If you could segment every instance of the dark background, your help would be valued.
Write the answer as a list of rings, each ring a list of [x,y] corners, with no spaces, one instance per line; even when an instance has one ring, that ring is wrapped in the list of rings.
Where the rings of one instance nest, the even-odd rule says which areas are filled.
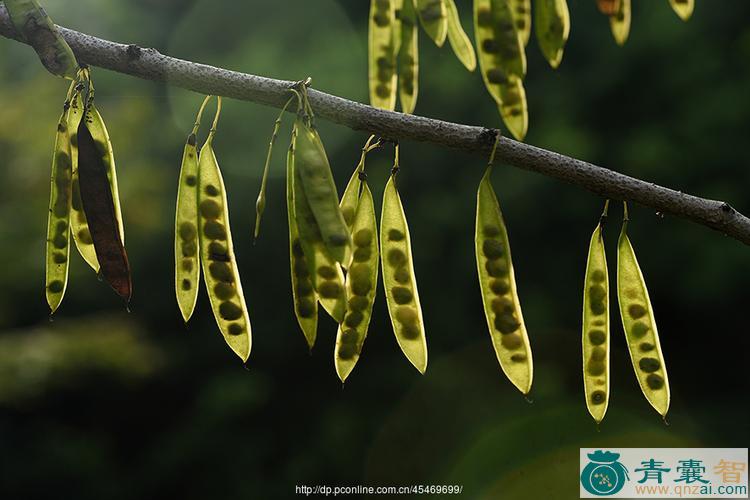
[[[188,328],[183,327],[173,291],[173,215],[181,149],[202,96],[95,68],[97,101],[114,143],[135,290],[130,313],[74,252],[68,292],[52,323],[44,300],[44,245],[52,143],[67,83],[46,74],[30,48],[2,38],[0,52],[0,496],[11,499],[54,495],[64,498],[291,498],[296,484],[357,485],[461,484],[466,498],[578,498],[578,447],[744,447],[748,445],[748,247],[709,229],[633,206],[630,234],[645,275],[657,317],[673,393],[668,427],[644,399],[634,377],[617,317],[613,314],[612,399],[606,419],[598,429],[587,413],[582,392],[580,342],[581,293],[587,246],[603,200],[577,187],[507,166],[496,168],[494,180],[510,232],[519,291],[534,352],[535,374],[530,404],[505,379],[494,357],[483,316],[473,254],[474,196],[486,159],[424,144],[403,143],[400,187],[410,225],[430,353],[428,373],[421,377],[404,358],[393,339],[382,294],[378,298],[362,358],[343,390],[332,365],[335,324],[321,314],[318,343],[310,356],[291,309],[282,159],[290,128],[287,118],[274,157],[261,240],[251,245],[252,220],[265,149],[277,110],[227,99],[215,145],[228,188],[235,244],[254,331],[253,349],[247,372],[218,335],[204,291]],[[560,70],[550,70],[532,38],[528,48],[529,143],[697,195],[724,200],[750,214],[750,169],[746,152],[750,113],[750,3],[744,0],[699,1],[693,19],[683,24],[664,1],[636,1],[631,36],[624,48],[617,48],[593,0],[569,0],[573,27]],[[315,88],[366,102],[367,1],[289,0],[283,2],[50,0],[42,2],[58,23],[105,38],[155,48],[171,55],[271,77],[298,79],[311,75]],[[468,74],[446,46],[440,50],[420,33],[422,71],[417,114],[493,128],[501,123],[478,72]],[[321,121],[320,127],[340,190],[355,166],[366,135]],[[371,155],[368,168],[377,208],[393,153],[388,149]],[[621,207],[615,203],[606,236],[612,272]],[[471,35],[470,2],[459,2],[464,25]]]

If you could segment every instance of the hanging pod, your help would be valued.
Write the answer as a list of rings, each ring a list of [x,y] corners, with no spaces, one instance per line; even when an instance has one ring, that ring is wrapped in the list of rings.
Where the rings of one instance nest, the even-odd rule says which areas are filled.
[[[78,64],[71,49],[51,19],[35,0],[5,0],[4,2],[13,25],[22,38],[34,48],[46,69],[55,75],[73,80],[77,79]]]
[[[75,91],[75,82],[70,86],[61,116],[58,122],[54,145],[50,185],[50,197],[47,228],[45,282],[46,297],[51,314],[55,312],[61,303],[67,286],[68,276],[70,241],[70,220],[72,189],[72,167],[68,123],[71,107],[71,100]]]
[[[198,209],[200,258],[205,283],[214,316],[218,326],[227,343],[243,362],[247,362],[251,349],[251,326],[242,288],[233,248],[225,188],[221,172],[212,145],[221,109],[221,97],[217,97],[217,108],[215,117],[207,138],[200,150],[198,162]]]
[[[403,6],[398,12],[399,32],[400,40],[397,58],[399,98],[402,112],[410,115],[415,109],[418,93],[418,83],[419,67],[417,15],[412,0],[403,0]]]
[[[396,61],[397,47],[397,36],[395,10],[395,0],[371,0],[369,18],[368,41],[368,64],[370,104],[375,107],[390,110],[395,110],[397,85]]]
[[[366,181],[361,179],[361,192],[352,226],[354,248],[353,261],[348,271],[345,284],[347,301],[346,313],[343,322],[338,329],[334,354],[334,362],[337,374],[342,382],[349,376],[360,356],[370,323],[377,285],[379,256],[377,240],[377,228],[373,197]]]
[[[293,129],[288,159],[287,184],[291,183],[293,207],[293,222],[290,218],[290,233],[294,232],[298,234],[299,245],[292,243],[292,274],[298,279],[309,278],[317,295],[318,300],[325,311],[338,323],[343,321],[346,305],[344,278],[341,268],[327,250],[320,228],[311,207],[303,185],[298,154],[298,134],[300,130],[296,125]],[[295,255],[304,257],[304,259],[294,259]],[[344,231],[349,235],[344,223]]]
[[[486,320],[497,358],[505,375],[524,394],[528,394],[532,386],[533,372],[532,354],[517,293],[507,231],[490,178],[492,158],[479,185],[477,196],[477,205],[475,235],[475,246],[477,266]]]
[[[519,33],[523,45],[526,46],[530,38],[531,30],[531,0],[511,0],[511,6],[516,28]]]
[[[610,23],[611,31],[616,42],[620,46],[624,45],[628,38],[631,24],[631,0],[620,0],[618,4],[618,8],[614,15],[610,15]]]
[[[610,364],[609,280],[603,236],[603,226],[606,216],[609,202],[607,201],[599,223],[595,229],[590,240],[584,284],[583,303],[583,320],[582,339],[584,391],[588,411],[597,423],[603,420],[609,404],[610,384],[609,378]]]
[[[535,29],[538,42],[541,50],[544,56],[552,68],[557,68],[562,60],[564,47],[568,39],[570,28],[570,20],[567,0],[535,0],[534,8],[535,10]]]
[[[523,140],[528,128],[528,112],[525,91],[522,80],[526,70],[526,59],[520,36],[516,28],[508,0],[474,0],[474,15],[475,37],[483,80],[488,91],[497,103],[500,114],[509,130],[517,139]]]
[[[683,21],[687,21],[692,15],[694,8],[694,0],[669,0],[670,5],[674,11]]]
[[[113,173],[114,166],[109,143],[102,140],[107,135],[100,118],[93,105],[93,89],[89,80],[84,85],[84,112],[78,126],[76,137],[77,155],[77,169],[80,198],[99,267],[99,272],[104,279],[122,299],[129,303],[132,292],[132,287],[129,263],[123,242],[121,220],[118,216],[116,197],[116,184],[108,174]]]
[[[390,317],[396,339],[407,359],[422,373],[426,372],[427,362],[427,349],[424,325],[414,271],[409,230],[400,197],[395,182],[395,177],[399,167],[397,145],[393,170],[385,187],[381,217],[380,236],[381,257],[383,280]]]
[[[348,182],[340,202],[340,208],[348,230],[351,234],[352,227],[359,203],[361,186],[362,182],[360,178],[365,169],[365,162],[367,154],[381,145],[374,135],[369,137],[362,149],[360,160]]]
[[[468,71],[474,71],[476,67],[476,55],[470,39],[462,27],[458,10],[454,0],[445,0],[447,15],[448,40],[455,55]]]
[[[420,23],[425,31],[438,47],[442,47],[445,41],[448,32],[447,13],[445,0],[414,0]],[[384,2],[389,0],[380,0]]]
[[[617,281],[618,300],[621,317],[631,359],[641,390],[651,405],[665,418],[668,411],[670,402],[670,389],[652,306],[643,276],[627,233],[628,218],[627,205],[625,204],[625,214],[618,244]]]

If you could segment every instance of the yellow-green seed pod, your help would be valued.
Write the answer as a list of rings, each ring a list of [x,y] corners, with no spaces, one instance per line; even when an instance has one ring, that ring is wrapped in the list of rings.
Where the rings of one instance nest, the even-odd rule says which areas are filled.
[[[299,242],[305,259],[299,261],[292,271],[300,278],[309,277],[316,292],[318,300],[325,311],[338,323],[343,322],[346,305],[346,299],[343,273],[340,266],[330,255],[323,241],[317,221],[312,211],[305,192],[298,169],[297,149],[299,128],[294,127],[292,134],[292,139],[288,156],[287,182],[291,182],[292,195],[294,210],[294,222],[299,235]]]
[[[631,20],[631,0],[620,0],[617,11],[614,15],[610,16],[610,25],[613,36],[617,44],[621,46],[625,44],[629,35]]]
[[[476,67],[476,55],[471,41],[461,25],[460,16],[454,0],[444,0],[446,5],[447,15],[448,39],[455,55],[468,71],[474,71]]]
[[[418,95],[419,64],[417,15],[412,0],[405,0],[398,16],[400,24],[400,40],[397,60],[399,97],[402,112],[408,114],[414,111]]]
[[[531,30],[531,0],[511,0],[512,6],[511,4],[512,11],[515,21],[516,28],[520,35],[523,45],[526,46],[530,38]]]
[[[218,98],[219,105],[214,123],[199,154],[198,210],[199,218],[199,239],[200,255],[204,280],[216,322],[226,342],[243,362],[247,361],[251,350],[251,326],[238,271],[233,248],[225,188],[219,166],[212,147],[212,143],[220,110],[220,98]]]
[[[72,50],[64,39],[51,19],[35,0],[5,0],[5,4],[12,22],[16,30],[35,50],[46,69],[55,75],[74,80],[77,74],[78,64]]]
[[[295,122],[295,138],[294,155],[295,171],[301,181],[300,188],[305,192],[305,197],[314,216],[327,252],[330,257],[342,265],[347,266],[351,259],[351,236],[348,231],[339,204],[339,200],[329,163],[321,140],[316,129],[306,124],[302,118],[298,118]]]
[[[694,0],[669,0],[670,5],[674,11],[683,21],[687,21],[692,15],[694,8]]]
[[[397,341],[406,357],[421,373],[425,372],[427,365],[427,349],[424,325],[413,264],[409,230],[401,201],[392,174],[385,187],[381,217],[380,240],[383,280],[389,313]]]
[[[344,382],[353,369],[360,356],[372,314],[372,309],[376,294],[379,259],[376,218],[372,194],[366,182],[362,182],[362,190],[352,228],[355,258],[346,277],[347,310],[343,323],[339,325],[334,354],[335,367],[340,380]]]
[[[531,389],[533,377],[533,364],[530,346],[517,292],[507,232],[498,201],[490,180],[491,167],[488,167],[480,183],[477,195],[477,206],[475,236],[475,245],[477,266],[486,319],[497,358],[505,375],[523,394],[527,394]]]
[[[74,84],[72,84],[65,103],[63,112],[58,123],[53,153],[50,187],[50,198],[47,230],[45,283],[46,297],[51,314],[55,312],[61,303],[67,286],[70,244],[70,221],[72,190],[72,169],[68,123],[70,108],[70,99],[73,93]]]
[[[447,36],[448,27],[447,24],[447,12],[445,0],[414,0],[420,23],[425,31],[438,47],[442,47]]]
[[[200,263],[198,251],[199,242],[198,193],[198,155],[196,145],[196,138],[197,126],[187,139],[184,149],[179,179],[175,223],[175,288],[178,305],[185,323],[189,320],[194,310],[197,298],[200,275]]]
[[[397,52],[395,7],[394,0],[371,0],[369,19],[368,51],[369,84],[370,104],[375,107],[394,111],[396,102],[397,81],[396,56]]]
[[[603,230],[601,222],[594,231],[590,241],[584,285],[582,342],[584,391],[588,411],[597,423],[602,421],[608,408],[610,389],[609,375],[610,367],[609,279],[604,244],[602,234]]]
[[[632,363],[642,392],[655,410],[665,417],[670,406],[670,391],[666,368],[660,344],[652,306],[643,276],[627,233],[627,212],[618,243],[617,282],[619,308]]]
[[[299,325],[307,342],[309,349],[313,348],[316,340],[318,319],[318,297],[312,282],[310,272],[311,267],[306,259],[294,214],[293,159],[293,149],[290,147],[288,152],[286,170],[287,179],[286,184],[287,212],[288,216],[290,259],[290,271],[295,314]]]
[[[523,140],[528,128],[528,111],[522,79],[526,69],[526,60],[520,38],[514,23],[508,2],[510,0],[474,0],[474,13],[475,35],[481,72],[487,90],[497,103],[500,114],[509,130],[517,139]]]
[[[536,0],[534,5],[535,13],[535,29],[537,38],[541,51],[552,68],[557,68],[562,60],[564,47],[568,39],[570,28],[570,18],[567,4],[567,0]]]

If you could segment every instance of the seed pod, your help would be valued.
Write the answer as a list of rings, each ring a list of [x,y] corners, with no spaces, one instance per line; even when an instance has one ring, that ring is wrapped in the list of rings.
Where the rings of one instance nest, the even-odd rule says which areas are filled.
[[[198,211],[199,219],[199,244],[203,275],[215,319],[219,328],[227,343],[243,362],[247,361],[252,347],[251,326],[242,288],[233,248],[224,182],[212,146],[221,105],[221,98],[219,97],[216,117],[207,139],[199,153]]]
[[[414,0],[420,22],[425,31],[438,47],[442,47],[446,38],[448,29],[447,22],[447,13],[445,4],[445,0]]]
[[[447,12],[447,29],[448,39],[455,55],[468,71],[473,71],[476,67],[476,57],[472,43],[461,24],[459,13],[454,0],[444,0]],[[515,0],[520,3],[527,2],[530,0]]]
[[[531,30],[531,0],[511,0],[511,7],[515,22],[516,29],[519,33],[523,45],[526,46],[530,38]]]
[[[396,45],[396,24],[394,0],[371,0],[369,19],[368,50],[369,85],[370,100],[371,106],[394,111],[396,102],[397,77],[396,68],[396,56],[398,49]]]
[[[75,84],[71,84],[63,112],[58,123],[53,153],[50,187],[50,198],[47,229],[45,282],[46,298],[52,315],[57,309],[63,298],[67,286],[68,276],[70,241],[70,219],[72,188],[72,170],[68,123],[70,111],[70,100]]]
[[[337,262],[347,266],[351,259],[351,237],[349,233],[340,208],[338,196],[328,160],[321,140],[315,128],[306,124],[302,118],[297,118],[294,127],[295,131],[294,162],[295,173],[301,181],[300,187],[304,192],[304,196],[314,217],[327,252],[330,257]]]
[[[609,284],[606,257],[602,234],[602,224],[600,223],[593,232],[590,242],[584,285],[582,342],[583,360],[583,378],[587,409],[597,423],[602,421],[607,410],[610,390],[609,375],[610,334],[609,311]]]
[[[687,21],[692,15],[694,8],[694,0],[669,0],[671,6],[674,11],[683,21]]]
[[[611,16],[617,13],[620,7],[621,0],[596,0],[597,6],[600,12],[604,15]]]
[[[617,44],[621,46],[625,44],[629,35],[631,20],[631,0],[620,0],[616,13],[610,17],[610,25],[613,36]]]
[[[343,272],[336,261],[331,257],[326,248],[316,219],[312,211],[306,195],[298,168],[297,149],[299,128],[295,127],[292,133],[292,139],[288,156],[287,175],[287,182],[293,191],[294,220],[299,236],[299,241],[304,257],[292,271],[301,277],[308,275],[317,294],[317,298],[325,311],[339,323],[343,321],[346,305],[346,301]]]
[[[627,233],[627,212],[618,243],[617,283],[619,306],[629,352],[639,384],[647,400],[662,416],[666,416],[670,402],[670,391],[665,363],[662,353],[652,307],[643,276]]]
[[[93,106],[88,105],[77,131],[78,169],[80,195],[89,230],[100,268],[100,273],[117,294],[127,302],[131,299],[132,288],[129,263],[120,232],[110,180],[108,180],[106,158],[103,154],[102,148],[89,129],[89,123],[93,118]]]
[[[376,293],[379,255],[378,251],[376,218],[372,194],[366,182],[362,181],[362,190],[352,228],[355,253],[362,252],[368,254],[367,258],[353,262],[346,277],[347,310],[343,324],[339,326],[334,354],[335,367],[340,380],[344,382],[353,369],[359,358],[366,337]]]
[[[570,20],[567,0],[537,0],[534,5],[535,13],[535,30],[540,49],[552,68],[557,68],[562,60],[564,47],[567,41],[570,29]]]
[[[287,208],[289,231],[290,263],[292,290],[295,313],[298,323],[303,332],[309,348],[312,349],[316,340],[318,317],[318,298],[313,285],[310,271],[311,267],[307,259],[300,239],[298,227],[294,214],[294,194],[293,149],[290,145],[287,157],[286,176],[287,174],[286,188]],[[329,303],[328,299],[324,299]]]
[[[477,206],[475,236],[476,258],[480,285],[486,319],[497,358],[505,375],[522,393],[527,394],[531,388],[533,376],[533,364],[530,346],[516,289],[516,285],[507,232],[498,201],[490,181],[491,167],[488,167],[480,183],[477,195]]]
[[[383,280],[389,313],[397,341],[406,357],[421,373],[425,372],[427,365],[427,349],[424,325],[413,265],[409,231],[399,194],[396,187],[393,174],[385,186],[381,218],[380,239]]]
[[[46,69],[55,75],[74,80],[77,74],[78,64],[72,50],[59,32],[55,24],[35,0],[5,0],[5,4],[12,22],[17,32],[33,47]]]
[[[400,41],[397,59],[399,97],[402,113],[411,114],[415,109],[418,93],[419,65],[417,16],[412,0],[405,0],[398,16],[400,23]]]
[[[528,129],[528,114],[525,92],[522,81],[526,71],[526,59],[520,37],[515,25],[508,0],[474,0],[474,13],[475,35],[481,72],[487,90],[497,103],[500,114],[509,130],[517,139],[522,140]]]
[[[198,178],[198,155],[196,145],[196,138],[197,126],[187,138],[184,150],[179,178],[175,222],[175,287],[177,300],[184,322],[188,322],[195,308],[198,292],[200,273],[200,265],[198,253]]]

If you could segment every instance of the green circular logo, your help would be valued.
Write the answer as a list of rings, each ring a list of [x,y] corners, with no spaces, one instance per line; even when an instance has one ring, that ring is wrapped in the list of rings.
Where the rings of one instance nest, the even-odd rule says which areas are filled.
[[[607,496],[615,494],[620,491],[629,479],[627,468],[618,461],[620,454],[607,451],[598,450],[587,455],[590,461],[584,468],[581,474],[581,483],[585,490],[590,493],[597,496]]]

